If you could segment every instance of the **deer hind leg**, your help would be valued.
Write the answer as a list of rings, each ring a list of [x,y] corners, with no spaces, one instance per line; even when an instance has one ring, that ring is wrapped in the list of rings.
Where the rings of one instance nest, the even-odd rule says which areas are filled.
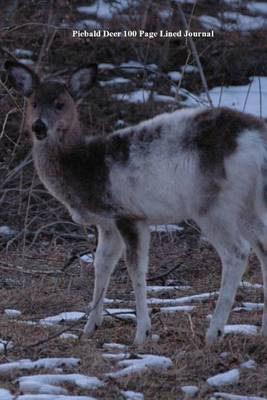
[[[143,344],[150,334],[151,324],[147,305],[146,292],[146,277],[148,266],[148,257],[150,238],[150,234],[149,227],[145,224],[139,222],[135,223],[128,220],[118,220],[117,225],[119,230],[125,243],[126,249],[125,255],[126,257],[126,263],[129,274],[132,281],[136,301],[137,327],[134,344],[139,345]]]
[[[216,222],[211,227],[210,220],[208,228],[205,233],[209,233],[210,241],[217,251],[221,259],[222,265],[222,273],[219,297],[216,304],[216,307],[211,320],[209,329],[207,330],[206,339],[207,343],[211,344],[220,336],[223,334],[224,326],[227,321],[234,302],[235,296],[243,274],[245,270],[250,250],[249,242],[245,239],[234,229],[232,224],[227,228],[227,222],[223,225]]]
[[[267,337],[267,240],[265,247],[260,240],[256,246],[255,246],[254,250],[260,262],[263,277],[264,293],[264,307],[262,321],[262,334]]]
[[[120,235],[115,226],[108,225],[106,226],[98,226],[98,244],[96,252],[94,267],[95,265],[95,283],[92,303],[91,304],[91,312],[84,329],[84,336],[91,336],[97,328],[101,326],[103,318],[103,302],[107,289],[111,274],[117,263],[123,251],[123,243]]]

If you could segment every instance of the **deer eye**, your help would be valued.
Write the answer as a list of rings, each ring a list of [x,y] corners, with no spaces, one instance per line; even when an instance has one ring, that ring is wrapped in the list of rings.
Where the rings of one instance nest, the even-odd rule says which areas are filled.
[[[35,102],[33,102],[33,108],[36,108],[37,107],[37,103]]]
[[[60,102],[56,102],[55,107],[57,110],[62,110],[64,106],[64,103]]]

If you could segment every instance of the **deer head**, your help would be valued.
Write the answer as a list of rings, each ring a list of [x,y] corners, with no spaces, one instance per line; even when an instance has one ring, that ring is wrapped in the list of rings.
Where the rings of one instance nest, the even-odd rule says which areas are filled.
[[[79,124],[77,108],[77,101],[87,95],[97,76],[97,64],[90,64],[77,68],[70,76],[68,83],[53,79],[47,79],[41,80],[36,73],[24,65],[18,62],[8,61],[5,65],[10,83],[18,93],[25,97],[28,101],[28,111],[27,119],[28,124],[31,128],[33,139],[38,141],[42,141],[48,138],[62,141],[66,135],[70,134],[71,136],[75,134],[75,129],[79,131]]]

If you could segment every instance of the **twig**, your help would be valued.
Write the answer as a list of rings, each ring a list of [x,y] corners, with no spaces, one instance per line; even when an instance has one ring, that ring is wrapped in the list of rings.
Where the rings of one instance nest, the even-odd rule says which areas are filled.
[[[177,264],[177,265],[173,267],[169,270],[161,274],[155,276],[149,277],[148,276],[147,281],[152,281],[160,279],[167,276],[175,270],[179,268],[184,264],[182,263],[181,263]]]
[[[55,333],[48,336],[48,338],[39,340],[39,341],[29,344],[30,345],[15,346],[8,350],[13,352],[16,351],[27,350],[47,343],[52,340],[58,337],[62,334],[66,332],[71,330],[71,329],[79,324],[83,320],[88,318],[90,313],[97,307],[103,295],[104,291],[104,288],[101,292],[99,297],[96,303],[93,308],[89,308],[87,312],[82,317],[75,321],[69,324],[69,326]]]
[[[188,39],[191,49],[193,55],[195,59],[198,66],[199,71],[203,86],[209,103],[212,108],[213,104],[210,96],[208,87],[207,82],[205,77],[200,59],[195,45],[194,42],[191,37],[188,37]],[[189,28],[183,11],[181,6],[178,2],[177,5],[181,17],[182,23],[184,30],[189,30]]]

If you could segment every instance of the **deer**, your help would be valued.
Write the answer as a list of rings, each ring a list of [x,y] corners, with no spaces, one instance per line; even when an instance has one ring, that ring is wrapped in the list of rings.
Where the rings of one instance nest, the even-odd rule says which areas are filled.
[[[78,103],[85,97],[90,98],[90,89],[97,79],[97,64],[91,64],[80,66],[70,74],[68,82],[50,78],[42,79],[28,67],[15,61],[8,61],[5,65],[9,82],[16,91],[27,100],[29,109],[28,120],[31,131],[33,161],[40,179],[49,192],[65,206],[76,223],[84,225],[96,225],[98,232],[98,243],[95,256],[95,280],[91,311],[84,329],[84,335],[89,338],[103,322],[103,301],[109,282],[110,276],[120,258],[124,256],[135,294],[137,323],[134,345],[143,345],[151,336],[151,324],[146,295],[146,277],[148,268],[151,224],[167,224],[190,219],[196,223],[219,255],[222,266],[221,286],[215,309],[206,334],[206,342],[211,345],[222,335],[234,302],[235,296],[245,270],[251,250],[255,252],[261,263],[264,287],[264,306],[262,322],[262,334],[267,336],[267,129],[265,121],[255,116],[224,107],[211,108],[205,107],[179,109],[173,112],[161,114],[132,126],[117,130],[107,135],[89,136],[79,120]]]

